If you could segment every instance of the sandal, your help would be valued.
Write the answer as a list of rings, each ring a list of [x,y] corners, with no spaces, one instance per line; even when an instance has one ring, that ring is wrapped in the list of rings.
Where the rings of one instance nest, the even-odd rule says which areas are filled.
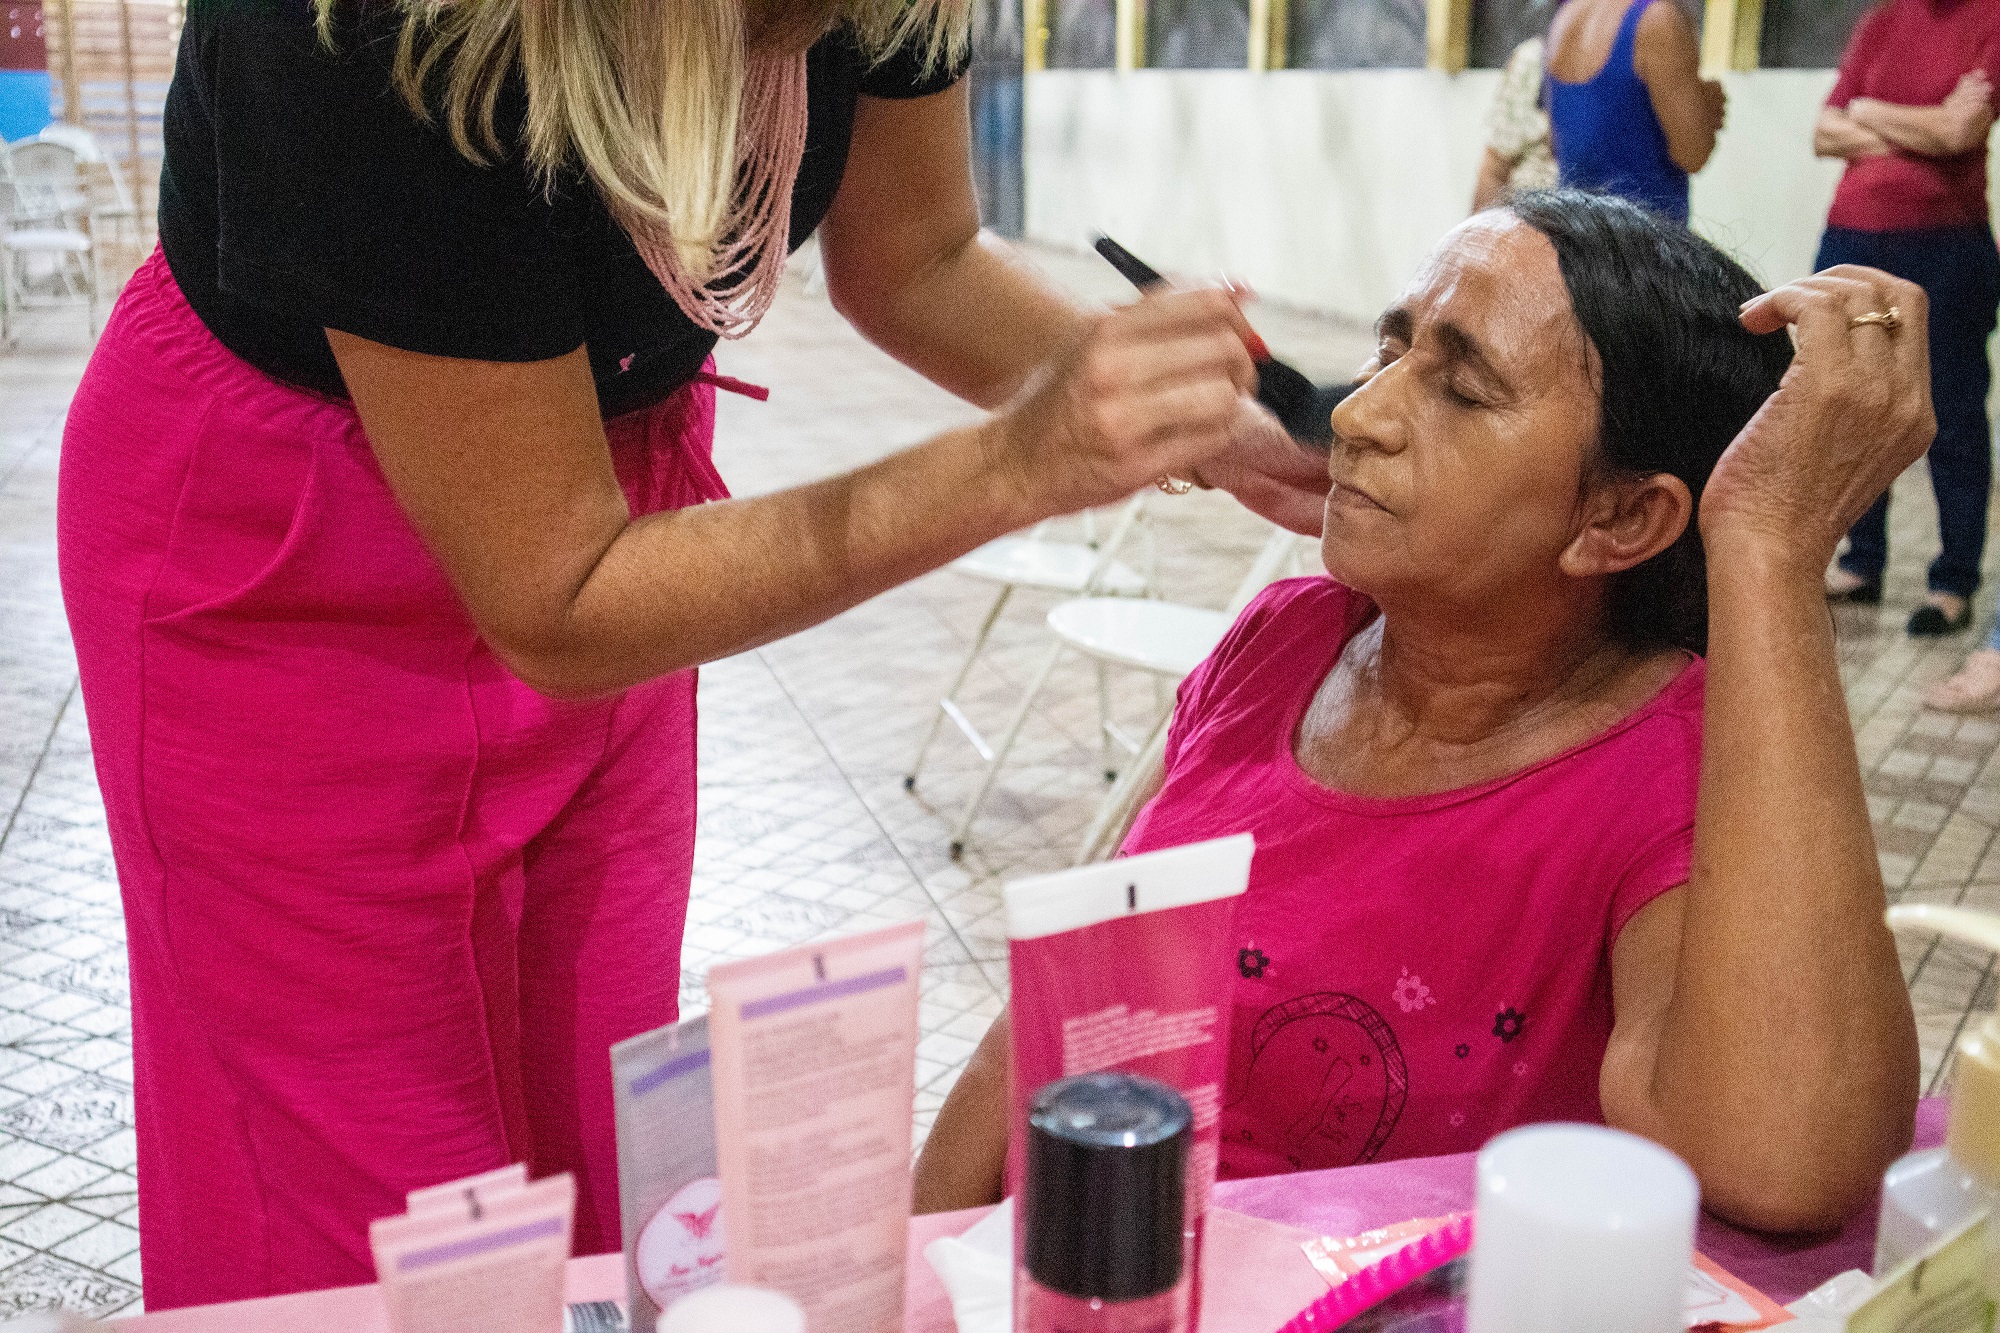
[[[1972,619],[1971,598],[1935,592],[1928,595],[1926,602],[1911,615],[1907,624],[1907,634],[1918,637],[1936,637],[1958,632],[1968,627]],[[1952,602],[1958,603],[1955,612],[1951,606]]]
[[[1925,688],[1923,699],[1926,706],[1934,710],[1951,713],[1979,713],[2000,710],[2000,650],[1981,648],[1970,655],[1956,675]]]

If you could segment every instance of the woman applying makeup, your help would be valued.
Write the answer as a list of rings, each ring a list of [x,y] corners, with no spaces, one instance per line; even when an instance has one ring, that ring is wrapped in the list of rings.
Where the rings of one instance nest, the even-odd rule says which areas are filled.
[[[399,1210],[403,1191],[518,1160],[578,1176],[577,1252],[619,1243],[606,1047],[673,1018],[694,836],[694,666],[803,628],[1010,530],[1177,475],[1235,489],[1268,513],[1316,528],[1315,470],[1243,396],[1254,377],[1235,300],[1220,290],[1164,294],[1109,316],[1074,309],[981,235],[969,179],[960,0],[715,0],[629,5],[619,0],[195,0],[166,112],[160,252],[130,282],[79,390],[65,432],[59,518],[63,582],[129,926],[145,1295],[152,1310],[368,1280],[367,1221]],[[716,338],[746,334],[769,304],[787,249],[818,229],[834,304],[875,343],[996,416],[825,482],[732,502],[709,462]]]

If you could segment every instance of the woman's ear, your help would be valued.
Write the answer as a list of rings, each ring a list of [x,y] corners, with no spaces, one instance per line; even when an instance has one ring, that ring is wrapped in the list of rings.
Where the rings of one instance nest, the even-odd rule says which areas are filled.
[[[1605,577],[1635,567],[1670,547],[1683,534],[1692,518],[1694,506],[1690,490],[1682,480],[1670,474],[1660,473],[1638,478],[1623,479],[1595,487],[1580,508],[1580,528],[1559,559],[1559,569],[1573,578]]]

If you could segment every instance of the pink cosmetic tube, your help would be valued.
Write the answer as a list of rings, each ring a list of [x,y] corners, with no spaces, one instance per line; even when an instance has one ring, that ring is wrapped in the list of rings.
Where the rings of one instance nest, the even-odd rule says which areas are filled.
[[[800,1302],[812,1333],[898,1333],[902,1323],[905,1260],[911,1205],[910,1166],[923,923],[916,922],[711,968],[709,1029],[728,1282],[776,1290]]]
[[[564,1311],[564,1268],[570,1253],[575,1194],[573,1178],[566,1174],[500,1190],[488,1205],[468,1180],[425,1193],[433,1203],[438,1192],[460,1188],[465,1208],[430,1207],[426,1211],[378,1220],[370,1226],[370,1240],[391,1327],[398,1333],[549,1333],[562,1327]]]
[[[1011,1020],[1009,1193],[1019,1195],[1028,1108],[1037,1091],[1059,1078],[1116,1069],[1158,1080],[1181,1093],[1193,1111],[1193,1136],[1187,1164],[1186,1228],[1193,1309],[1199,1310],[1200,1234],[1216,1172],[1220,1102],[1227,1064],[1228,1018],[1235,980],[1230,957],[1235,901],[1246,889],[1255,841],[1247,833],[1010,883],[1003,889],[1009,938]],[[1021,1212],[1017,1209],[1016,1256],[1022,1254]]]
[[[408,1215],[415,1216],[441,1212],[457,1216],[466,1216],[491,1205],[504,1195],[527,1185],[526,1164],[516,1163],[477,1176],[409,1192],[406,1197]]]
[[[702,1016],[636,1036],[611,1047],[620,1196],[630,1330],[651,1333],[662,1311],[682,1297],[723,1279],[724,1232],[721,1214],[707,1017]]]

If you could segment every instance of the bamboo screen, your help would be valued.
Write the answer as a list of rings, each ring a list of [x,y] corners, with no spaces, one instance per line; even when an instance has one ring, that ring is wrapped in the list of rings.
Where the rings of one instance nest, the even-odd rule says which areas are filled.
[[[126,251],[127,267],[134,266],[152,246],[162,146],[161,117],[185,11],[185,0],[46,0],[45,18],[54,115],[61,120],[89,129],[102,147],[108,170],[116,174],[139,211],[138,225],[101,240]]]

